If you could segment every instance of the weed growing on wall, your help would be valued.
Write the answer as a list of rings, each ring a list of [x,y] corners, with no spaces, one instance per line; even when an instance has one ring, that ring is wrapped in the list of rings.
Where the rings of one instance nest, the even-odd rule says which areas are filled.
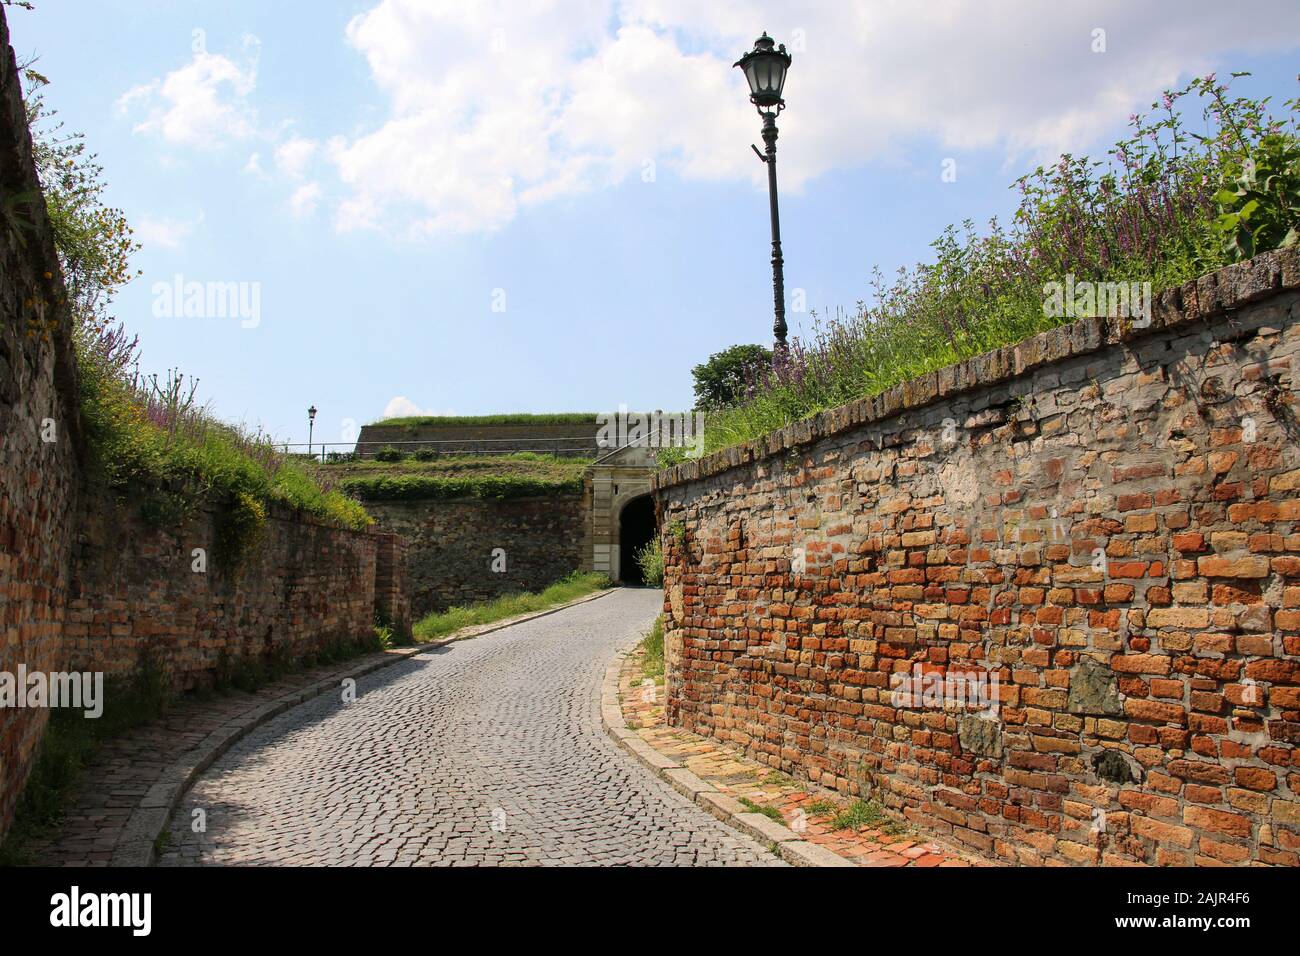
[[[664,574],[664,559],[660,537],[657,534],[654,538],[636,552],[635,557],[645,583],[652,586],[662,586]]]
[[[195,398],[197,382],[174,369],[163,376],[141,374],[138,368],[138,341],[111,317],[113,295],[138,274],[130,269],[130,257],[139,249],[123,213],[103,203],[107,183],[80,135],[67,135],[42,103],[38,90],[48,81],[30,69],[25,74],[27,117],[33,140],[33,154],[59,258],[78,358],[83,431],[91,477],[113,488],[135,482],[172,489],[165,494],[185,499],[183,508],[176,500],[162,500],[145,518],[160,525],[181,520],[203,500],[248,511],[250,498],[264,505],[276,501],[336,523],[359,530],[371,521],[356,501],[317,482],[308,465],[277,454],[268,436],[219,422]]]
[[[218,567],[237,575],[242,568],[248,556],[260,542],[266,522],[266,509],[262,502],[248,493],[240,491],[236,493],[231,503],[218,514],[216,524],[215,555]]]
[[[642,679],[650,679],[661,683],[665,673],[664,638],[664,615],[660,614],[656,619],[652,627],[640,645],[643,655],[641,661],[641,669]]]
[[[1068,284],[1090,290],[1101,284],[1138,284],[1157,294],[1242,257],[1296,243],[1300,205],[1300,142],[1297,138],[1297,100],[1287,101],[1281,120],[1268,115],[1267,102],[1235,96],[1212,74],[1166,94],[1148,113],[1130,117],[1131,136],[1116,144],[1105,161],[1067,155],[1016,180],[1021,201],[1008,228],[993,220],[982,234],[969,222],[947,229],[933,244],[935,261],[902,270],[891,282],[876,270],[870,302],[859,302],[855,311],[816,316],[807,340],[796,339],[761,372],[751,377],[740,400],[710,413],[704,451],[714,451],[767,434],[798,420],[1030,336],[1084,315],[1112,315],[1109,310],[1049,310],[1047,289]],[[674,465],[686,457],[679,448],[659,451],[660,465]],[[1188,104],[1200,106],[1203,120],[1194,131]]]

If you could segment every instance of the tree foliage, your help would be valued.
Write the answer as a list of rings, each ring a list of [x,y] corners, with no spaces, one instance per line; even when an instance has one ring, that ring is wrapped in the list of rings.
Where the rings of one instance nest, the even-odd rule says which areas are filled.
[[[761,346],[741,344],[711,355],[707,361],[693,368],[694,388],[697,409],[708,411],[732,406],[744,400],[748,389],[771,365],[773,352]]]
[[[108,308],[118,290],[139,273],[131,270],[130,259],[139,247],[124,213],[103,201],[107,184],[95,154],[88,153],[83,133],[66,133],[54,110],[48,109],[41,91],[50,82],[28,63],[21,69],[26,89],[27,120],[32,132],[34,162],[44,197],[74,321],[80,330],[95,336],[103,334],[112,323]]]

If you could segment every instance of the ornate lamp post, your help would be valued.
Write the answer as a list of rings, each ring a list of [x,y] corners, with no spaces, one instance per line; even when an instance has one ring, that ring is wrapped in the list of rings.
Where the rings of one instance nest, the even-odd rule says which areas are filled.
[[[318,411],[313,404],[308,410],[309,424],[309,456],[312,456],[312,438],[314,427],[314,420]]]
[[[777,115],[785,106],[781,95],[786,74],[792,59],[782,44],[777,48],[774,41],[765,33],[755,41],[754,48],[733,65],[742,68],[751,90],[750,99],[763,119],[762,136],[765,143],[765,154],[752,147],[761,160],[768,165],[768,176],[772,241],[772,257],[775,316],[773,331],[777,351],[786,348],[787,328],[785,318],[783,264],[780,235],[776,167]]]

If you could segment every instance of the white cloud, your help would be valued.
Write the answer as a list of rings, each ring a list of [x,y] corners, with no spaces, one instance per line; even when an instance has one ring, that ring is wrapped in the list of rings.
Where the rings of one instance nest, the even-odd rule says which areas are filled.
[[[255,38],[246,36],[241,64],[226,56],[203,51],[195,52],[190,62],[163,77],[132,88],[120,97],[117,103],[120,113],[144,116],[133,126],[136,132],[156,135],[172,145],[205,148],[211,148],[252,137],[257,131],[257,114],[247,99],[256,86],[258,44]]]
[[[276,147],[274,155],[277,168],[284,174],[296,179],[303,177],[309,163],[317,151],[318,145],[315,141],[294,135]]]
[[[447,410],[441,411],[435,411],[431,409],[423,409],[417,404],[405,396],[396,396],[387,403],[382,418],[405,417],[431,415],[455,415],[454,411]]]
[[[347,38],[369,63],[373,80],[389,101],[389,117],[369,133],[333,141],[325,151],[350,192],[338,205],[339,229],[401,227],[414,233],[489,231],[510,222],[521,206],[604,186],[640,172],[647,159],[689,178],[763,181],[764,171],[748,149],[760,130],[740,72],[730,67],[762,27],[791,46],[794,57],[781,124],[782,185],[794,190],[821,173],[886,155],[908,140],[932,141],[943,151],[997,148],[1012,162],[1095,148],[1097,136],[1191,72],[1219,65],[1221,53],[1292,49],[1300,32],[1300,8],[1287,0],[1268,0],[1249,17],[1214,0],[1133,4],[1125,0],[1099,0],[1085,7],[1028,0],[820,3],[767,0],[542,0],[526,5],[506,0],[381,0],[347,27]],[[1091,52],[1095,28],[1106,29],[1107,53]]]
[[[142,215],[134,227],[137,238],[147,247],[152,245],[167,248],[176,248],[203,222],[204,216],[202,212],[192,221]]]
[[[315,210],[319,202],[322,192],[320,184],[314,181],[305,184],[294,191],[289,200],[290,209],[294,217],[299,219],[309,217]]]
[[[243,171],[247,174],[252,175],[260,179],[265,180],[270,178],[261,165],[260,154],[254,152],[249,158],[244,167]]]

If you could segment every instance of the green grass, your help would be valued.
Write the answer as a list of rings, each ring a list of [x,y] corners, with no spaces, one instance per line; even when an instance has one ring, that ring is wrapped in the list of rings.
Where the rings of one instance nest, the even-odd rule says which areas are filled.
[[[840,805],[831,800],[823,798],[808,802],[802,806],[808,816],[813,817],[833,816],[839,813],[840,809]]]
[[[665,673],[664,644],[664,615],[660,614],[656,619],[640,646],[643,653],[641,664],[642,677],[661,682]]]
[[[497,456],[472,455],[452,456],[422,462],[411,456],[391,463],[369,459],[321,465],[318,471],[347,495],[360,500],[417,500],[422,499],[551,497],[581,493],[588,460],[524,452]]]
[[[855,829],[862,826],[870,826],[878,828],[887,833],[900,832],[906,828],[890,817],[878,802],[859,799],[846,806],[829,799],[819,799],[805,804],[803,808],[808,817],[829,817],[828,825],[833,829]]]
[[[462,426],[475,427],[484,426],[551,425],[596,425],[597,412],[574,412],[570,413],[511,413],[470,416],[411,416],[382,419],[370,424],[377,426],[398,426],[411,428],[433,426],[451,427]]]
[[[506,595],[494,600],[469,605],[453,607],[445,611],[431,613],[414,625],[413,630],[417,641],[429,641],[455,632],[465,627],[488,624],[511,617],[552,608],[611,586],[609,578],[601,573],[575,571],[541,592],[524,592]]]
[[[760,805],[747,797],[740,797],[738,801],[744,807],[751,812],[759,813],[780,824],[785,826],[785,820],[783,814],[776,807]]]
[[[442,500],[468,498],[491,499],[508,499],[538,497],[555,497],[582,493],[582,478],[558,480],[530,477],[491,475],[448,477],[435,475],[401,474],[390,476],[384,475],[343,479],[339,486],[346,494],[361,501],[422,500]]]
[[[93,342],[83,335],[79,346],[81,401],[91,481],[117,489],[139,483],[159,489],[159,494],[175,501],[161,518],[173,521],[183,518],[207,499],[255,514],[255,525],[265,519],[265,505],[276,502],[336,524],[360,530],[373,522],[357,501],[319,481],[309,464],[277,452],[269,438],[214,419],[205,408],[194,406],[189,396],[177,394],[183,377],[175,372],[163,390],[164,400],[134,373],[123,373],[97,351]]]

